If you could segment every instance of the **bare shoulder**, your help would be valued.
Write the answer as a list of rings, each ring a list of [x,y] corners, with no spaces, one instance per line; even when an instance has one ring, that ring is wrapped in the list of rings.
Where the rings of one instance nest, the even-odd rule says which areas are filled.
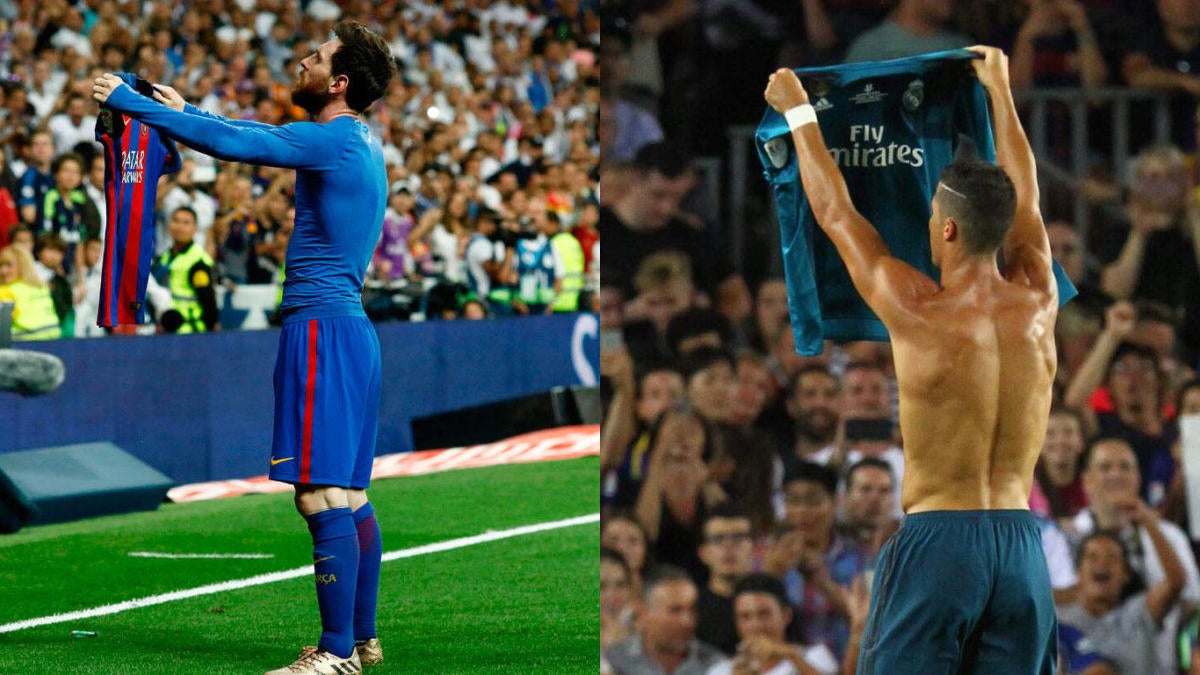
[[[1014,218],[1013,226],[1005,242],[1003,250],[1004,264],[1003,275],[1005,279],[1014,284],[1025,286],[1042,295],[1044,302],[1057,302],[1057,286],[1053,275],[1052,260],[1048,238],[1040,211],[1035,208],[1023,211],[1018,210]]]
[[[873,273],[877,278],[877,283],[873,284],[874,292],[866,299],[870,307],[890,330],[910,324],[923,322],[928,302],[937,295],[939,288],[936,282],[924,273],[900,259],[888,256],[882,258]]]

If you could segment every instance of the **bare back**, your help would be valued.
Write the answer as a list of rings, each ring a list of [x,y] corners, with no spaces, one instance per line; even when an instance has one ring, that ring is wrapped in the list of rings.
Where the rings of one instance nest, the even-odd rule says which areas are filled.
[[[894,351],[905,458],[902,505],[906,513],[934,510],[997,509],[1026,509],[1032,482],[1032,473],[1044,439],[1057,363],[1053,329],[1058,307],[1052,294],[996,277],[978,280],[964,289],[942,290],[922,302],[902,325],[889,326]]]

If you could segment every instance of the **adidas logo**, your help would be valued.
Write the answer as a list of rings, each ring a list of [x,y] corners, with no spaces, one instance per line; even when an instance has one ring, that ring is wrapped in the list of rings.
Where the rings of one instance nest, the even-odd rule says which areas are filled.
[[[834,106],[826,98],[822,97],[813,105],[814,110],[818,112],[828,109],[832,108]]]

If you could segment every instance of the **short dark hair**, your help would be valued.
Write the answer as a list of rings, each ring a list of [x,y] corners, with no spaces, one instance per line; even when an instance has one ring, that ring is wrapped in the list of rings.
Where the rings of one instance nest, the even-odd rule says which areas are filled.
[[[1088,441],[1080,457],[1079,464],[1080,471],[1085,470],[1090,466],[1091,460],[1097,446],[1103,443],[1112,442],[1118,442],[1124,444],[1130,451],[1136,459],[1136,451],[1133,447],[1132,443],[1126,438],[1118,435],[1098,435]],[[1140,474],[1140,465],[1138,467],[1139,472]]]
[[[785,588],[781,580],[768,574],[762,572],[749,574],[741,578],[734,586],[733,595],[734,599],[743,594],[754,593],[766,594],[774,597],[782,608],[790,608]]]
[[[653,592],[657,587],[666,583],[681,581],[686,581],[695,585],[695,582],[685,570],[677,566],[666,564],[661,564],[652,569],[647,576],[644,586],[642,596],[644,600],[648,600]]]
[[[1177,416],[1182,409],[1185,397],[1191,390],[1200,390],[1200,379],[1194,378],[1179,386],[1176,395],[1175,408]]]
[[[186,205],[182,205],[172,210],[171,215],[173,216],[176,212],[183,211],[190,213],[192,217],[194,224],[198,222],[198,217],[196,211],[190,206]]]
[[[811,364],[801,367],[791,378],[788,385],[787,394],[789,398],[795,394],[800,384],[801,379],[809,375],[818,374],[823,376],[833,381],[835,388],[840,390],[840,381],[826,366],[815,364]]]
[[[704,518],[702,528],[715,519],[744,519],[750,522],[751,518],[749,512],[736,502],[727,500],[716,505],[710,509],[708,511]]]
[[[894,487],[895,481],[895,476],[892,468],[890,464],[884,460],[874,457],[865,457],[849,467],[845,475],[845,485],[847,489],[851,486],[855,473],[862,469],[869,468],[875,468],[885,471],[891,478]]]
[[[828,466],[805,461],[800,461],[787,469],[784,474],[783,485],[798,481],[814,483],[820,486],[832,497],[836,497],[838,480],[837,473]]]
[[[1080,543],[1075,556],[1077,570],[1082,565],[1085,548],[1094,540],[1101,539],[1107,539],[1117,544],[1121,551],[1121,556],[1128,578],[1126,585],[1121,589],[1120,597],[1122,601],[1143,590],[1145,585],[1140,575],[1131,563],[1130,552],[1119,530],[1102,528],[1093,531],[1085,536]]]
[[[731,370],[737,368],[731,352],[723,348],[704,346],[692,350],[685,358],[681,359],[681,367],[686,381],[696,374],[717,364],[724,363],[730,366]]]
[[[85,168],[85,164],[83,158],[78,154],[71,152],[67,152],[60,155],[53,160],[51,166],[51,174],[54,175],[61,169],[62,165],[68,161],[75,161],[82,174]]]
[[[675,145],[667,141],[659,141],[642,146],[635,155],[632,165],[635,171],[644,174],[655,172],[659,173],[668,178],[676,178],[684,174],[689,166],[690,162],[686,155]]]
[[[956,221],[966,253],[973,255],[994,253],[1002,243],[1012,224],[1016,203],[1015,188],[1010,178],[1002,168],[981,160],[966,159],[953,161],[943,169],[939,180],[944,189],[937,192],[942,214]]]
[[[46,232],[36,237],[34,251],[35,257],[43,250],[48,248],[65,253],[68,249],[67,242],[58,234],[51,232]]]
[[[336,75],[346,75],[350,81],[346,90],[346,101],[348,106],[358,112],[363,112],[373,103],[384,95],[397,71],[387,44],[381,36],[368,29],[363,23],[346,20],[336,24],[332,30],[342,44],[331,58],[331,74]]]

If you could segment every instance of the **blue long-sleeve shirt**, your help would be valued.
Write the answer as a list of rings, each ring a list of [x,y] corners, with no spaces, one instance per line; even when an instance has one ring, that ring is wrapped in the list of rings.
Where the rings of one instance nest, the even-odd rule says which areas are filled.
[[[147,124],[190,147],[220,159],[296,169],[295,223],[286,258],[287,274],[281,307],[285,315],[322,316],[363,313],[360,296],[366,270],[380,235],[387,196],[386,172],[381,147],[364,124],[346,116],[325,123],[297,122],[278,127],[254,122],[235,121],[207,114],[190,105],[182,113],[140,95],[125,85],[114,89],[106,104]]]

